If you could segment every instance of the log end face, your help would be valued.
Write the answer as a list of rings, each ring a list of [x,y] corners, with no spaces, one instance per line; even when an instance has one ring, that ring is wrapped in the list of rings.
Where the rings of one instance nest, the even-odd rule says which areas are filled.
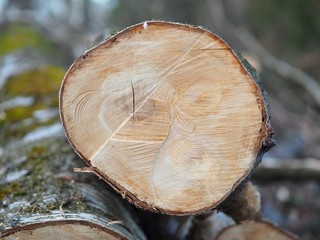
[[[56,222],[49,222],[42,224],[41,223],[33,225],[25,226],[18,228],[14,228],[15,232],[8,234],[4,233],[3,239],[7,240],[12,239],[22,239],[26,240],[41,239],[108,239],[113,240],[126,239],[115,231],[107,228],[92,224],[88,222],[66,221],[58,221]]]
[[[250,220],[237,225],[233,225],[228,227],[221,232],[214,240],[230,240],[228,239],[240,240],[244,239],[251,240],[270,239],[285,240],[296,240],[297,238],[291,234],[269,222],[265,220],[261,221],[256,221]]]
[[[215,35],[202,29],[179,24],[159,22],[149,22],[136,25],[121,32],[88,52],[85,58],[81,58],[71,67],[66,75],[60,97],[60,106],[62,118],[69,140],[79,154],[96,170],[99,175],[130,200],[141,207],[170,214],[185,214],[201,212],[215,207],[225,199],[248,175],[254,166],[262,145],[266,148],[271,146],[268,136],[267,112],[261,92],[256,83],[243,67],[228,45]]]

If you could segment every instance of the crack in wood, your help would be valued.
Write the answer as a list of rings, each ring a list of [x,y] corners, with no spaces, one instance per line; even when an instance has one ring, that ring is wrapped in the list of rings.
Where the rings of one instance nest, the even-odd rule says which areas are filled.
[[[135,92],[132,80],[130,79],[131,86],[132,90],[132,95],[133,99],[132,106],[133,106],[132,115],[134,118],[135,108]]]

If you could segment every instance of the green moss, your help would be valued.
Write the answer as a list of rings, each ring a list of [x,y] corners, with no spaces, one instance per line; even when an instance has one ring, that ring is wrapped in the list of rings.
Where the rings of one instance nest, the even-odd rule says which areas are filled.
[[[27,205],[21,208],[20,211],[21,214],[25,214],[38,213],[36,214],[43,213],[49,213],[54,210],[58,210],[60,208],[60,204],[58,202],[54,202],[46,204],[44,204],[40,202],[37,202],[30,205]]]
[[[39,69],[34,69],[23,73],[13,77],[9,80],[5,87],[5,91],[9,97],[12,97],[20,95],[29,96],[33,96],[39,98],[54,94],[56,96],[59,90],[61,82],[65,72],[65,70],[58,67],[49,65],[49,66]]]
[[[23,163],[20,167],[24,169],[30,169],[30,174],[24,178],[24,182],[23,189],[28,192],[32,192],[35,194],[29,194],[30,199],[26,199],[32,204],[23,207],[20,209],[21,213],[27,214],[34,213],[48,213],[54,210],[59,210],[60,206],[64,207],[67,209],[77,209],[81,210],[86,209],[84,203],[81,203],[80,195],[76,186],[69,182],[65,182],[65,179],[56,178],[54,174],[60,169],[54,164],[59,165],[60,163],[55,161],[56,152],[52,150],[50,145],[46,144],[37,144],[28,150],[27,155],[28,160]],[[49,196],[54,195],[55,196],[52,202],[43,202],[43,196]],[[68,202],[64,201],[68,198]]]
[[[19,106],[14,108],[8,109],[4,111],[5,115],[6,120],[12,123],[24,120],[31,117],[34,111],[37,110],[44,108],[42,106],[38,104],[38,105],[27,107],[23,107]]]
[[[16,123],[14,119],[9,118],[7,118],[11,120],[4,120],[0,121],[0,129],[2,130],[0,134],[0,139],[3,139],[6,143],[10,140],[13,139],[21,138],[32,131],[40,127],[51,125],[58,121],[58,115],[57,117],[43,122],[39,122],[35,121],[35,122],[27,126],[24,125],[17,122]],[[23,120],[23,118],[20,119]],[[1,144],[1,140],[0,141]]]
[[[16,182],[12,182],[1,188],[0,193],[0,200],[1,202],[4,198],[5,197],[10,195],[10,196],[14,197],[21,196],[25,196],[27,194],[25,190],[23,188],[21,184],[21,183]]]
[[[0,208],[4,208],[5,212],[0,214],[0,219],[6,216],[6,212],[12,211],[6,207],[13,202],[25,201],[29,203],[16,210],[20,215],[39,214],[44,214],[49,213],[54,210],[58,210],[62,209],[64,213],[73,212],[71,213],[89,212],[91,211],[79,189],[77,182],[78,180],[74,182],[67,178],[59,175],[65,171],[69,172],[74,165],[73,159],[74,155],[72,149],[63,141],[59,142],[47,140],[32,146],[28,146],[24,149],[19,148],[19,155],[23,153],[27,156],[27,160],[12,169],[8,169],[8,174],[11,171],[18,171],[24,169],[28,170],[28,174],[25,175],[10,187],[16,190],[9,192],[9,187],[5,188],[0,184],[1,193],[0,191],[1,200],[5,198],[7,199],[5,207],[0,200]],[[82,178],[80,182],[86,182]],[[85,178],[88,176],[82,176]]]
[[[0,56],[4,55],[12,51],[19,49],[29,47],[27,48],[32,48],[39,49],[46,53],[50,53],[54,52],[52,44],[39,34],[37,30],[31,26],[24,24],[14,23],[16,24],[11,24],[5,27],[2,27],[0,38]]]
[[[29,151],[28,154],[28,158],[31,160],[39,158],[44,156],[46,152],[46,147],[43,145],[35,145],[37,146],[33,146]]]
[[[9,99],[18,96],[31,96],[35,98],[35,100],[32,106],[22,107],[17,107],[5,110],[4,119],[0,120],[2,125],[6,121],[12,123],[24,120],[32,116],[33,112],[36,110],[55,107],[58,107],[58,92],[60,87],[61,81],[64,75],[65,70],[58,67],[52,66],[48,66],[40,69],[34,69],[23,73],[11,78],[4,87],[4,91],[7,95],[3,99]]]
[[[58,97],[58,93],[63,76],[64,76],[65,70],[58,67],[49,65],[43,68],[30,70],[9,79],[4,88],[4,93],[3,100],[7,100],[21,95],[34,97],[34,103],[30,106],[20,106],[8,109],[5,110],[0,120],[0,137],[6,141],[22,136],[38,127],[45,126],[59,120],[58,114],[51,119],[45,122],[41,122],[33,118],[34,111],[49,108],[57,108],[59,104]],[[33,119],[33,123],[27,126],[24,124],[20,124],[20,122],[29,118]]]
[[[44,167],[48,168],[48,162],[46,165],[44,161],[48,161],[48,150],[46,146],[44,145],[36,145],[29,150],[27,154],[28,160],[25,167],[30,168],[32,168],[32,174],[33,172],[32,176],[31,174],[32,180],[31,184],[36,188],[38,184],[42,185],[42,183],[38,180],[42,181],[42,176],[38,174],[38,173],[42,172],[42,168]]]
[[[58,108],[59,106],[59,101],[58,97],[54,97],[54,99],[53,97],[50,103],[50,106],[53,107],[54,107]]]
[[[76,193],[72,196],[71,196],[70,200],[63,204],[62,207],[66,209],[65,213],[66,212],[70,212],[77,213],[85,212],[88,208],[87,204],[83,200],[81,196],[78,192],[74,192]]]

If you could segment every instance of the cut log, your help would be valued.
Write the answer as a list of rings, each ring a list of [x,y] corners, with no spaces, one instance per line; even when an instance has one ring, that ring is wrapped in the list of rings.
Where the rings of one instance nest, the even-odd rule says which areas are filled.
[[[60,90],[60,114],[68,138],[72,146],[89,167],[84,171],[91,171],[107,182],[124,197],[136,206],[156,212],[179,215],[198,213],[217,207],[252,171],[259,162],[262,156],[273,144],[268,105],[257,74],[247,61],[234,51],[216,35],[202,28],[173,23],[151,21],[135,25],[116,34],[84,54],[72,65],[66,74]]]
[[[31,144],[27,146],[20,146],[6,149],[0,159],[1,166],[0,171],[0,238],[7,239],[112,239],[145,239],[144,235],[133,220],[131,215],[118,197],[113,195],[106,188],[105,184],[89,175],[81,176],[72,172],[73,166],[81,164],[66,141],[60,137]]]
[[[293,240],[298,238],[292,234],[284,230],[265,220],[261,221],[254,221],[250,220],[242,223],[238,225],[233,225],[228,227],[221,232],[214,240],[231,240],[229,239],[238,240],[256,240],[267,239],[274,240],[272,239],[283,240]]]

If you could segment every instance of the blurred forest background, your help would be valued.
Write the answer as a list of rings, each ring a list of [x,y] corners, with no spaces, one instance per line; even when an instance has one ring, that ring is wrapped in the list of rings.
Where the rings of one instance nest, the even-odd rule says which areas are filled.
[[[261,190],[264,216],[305,239],[320,239],[320,127],[320,0],[272,0],[266,1],[244,0],[94,0],[56,0],[52,1],[30,0],[0,0],[0,157],[5,148],[20,141],[24,142],[33,141],[41,137],[63,134],[58,113],[58,92],[64,74],[73,61],[88,49],[122,28],[147,20],[165,20],[203,26],[210,29],[224,39],[236,50],[241,52],[255,68],[259,71],[270,102],[272,120],[277,146],[265,155],[262,163],[253,176],[253,180]]]

